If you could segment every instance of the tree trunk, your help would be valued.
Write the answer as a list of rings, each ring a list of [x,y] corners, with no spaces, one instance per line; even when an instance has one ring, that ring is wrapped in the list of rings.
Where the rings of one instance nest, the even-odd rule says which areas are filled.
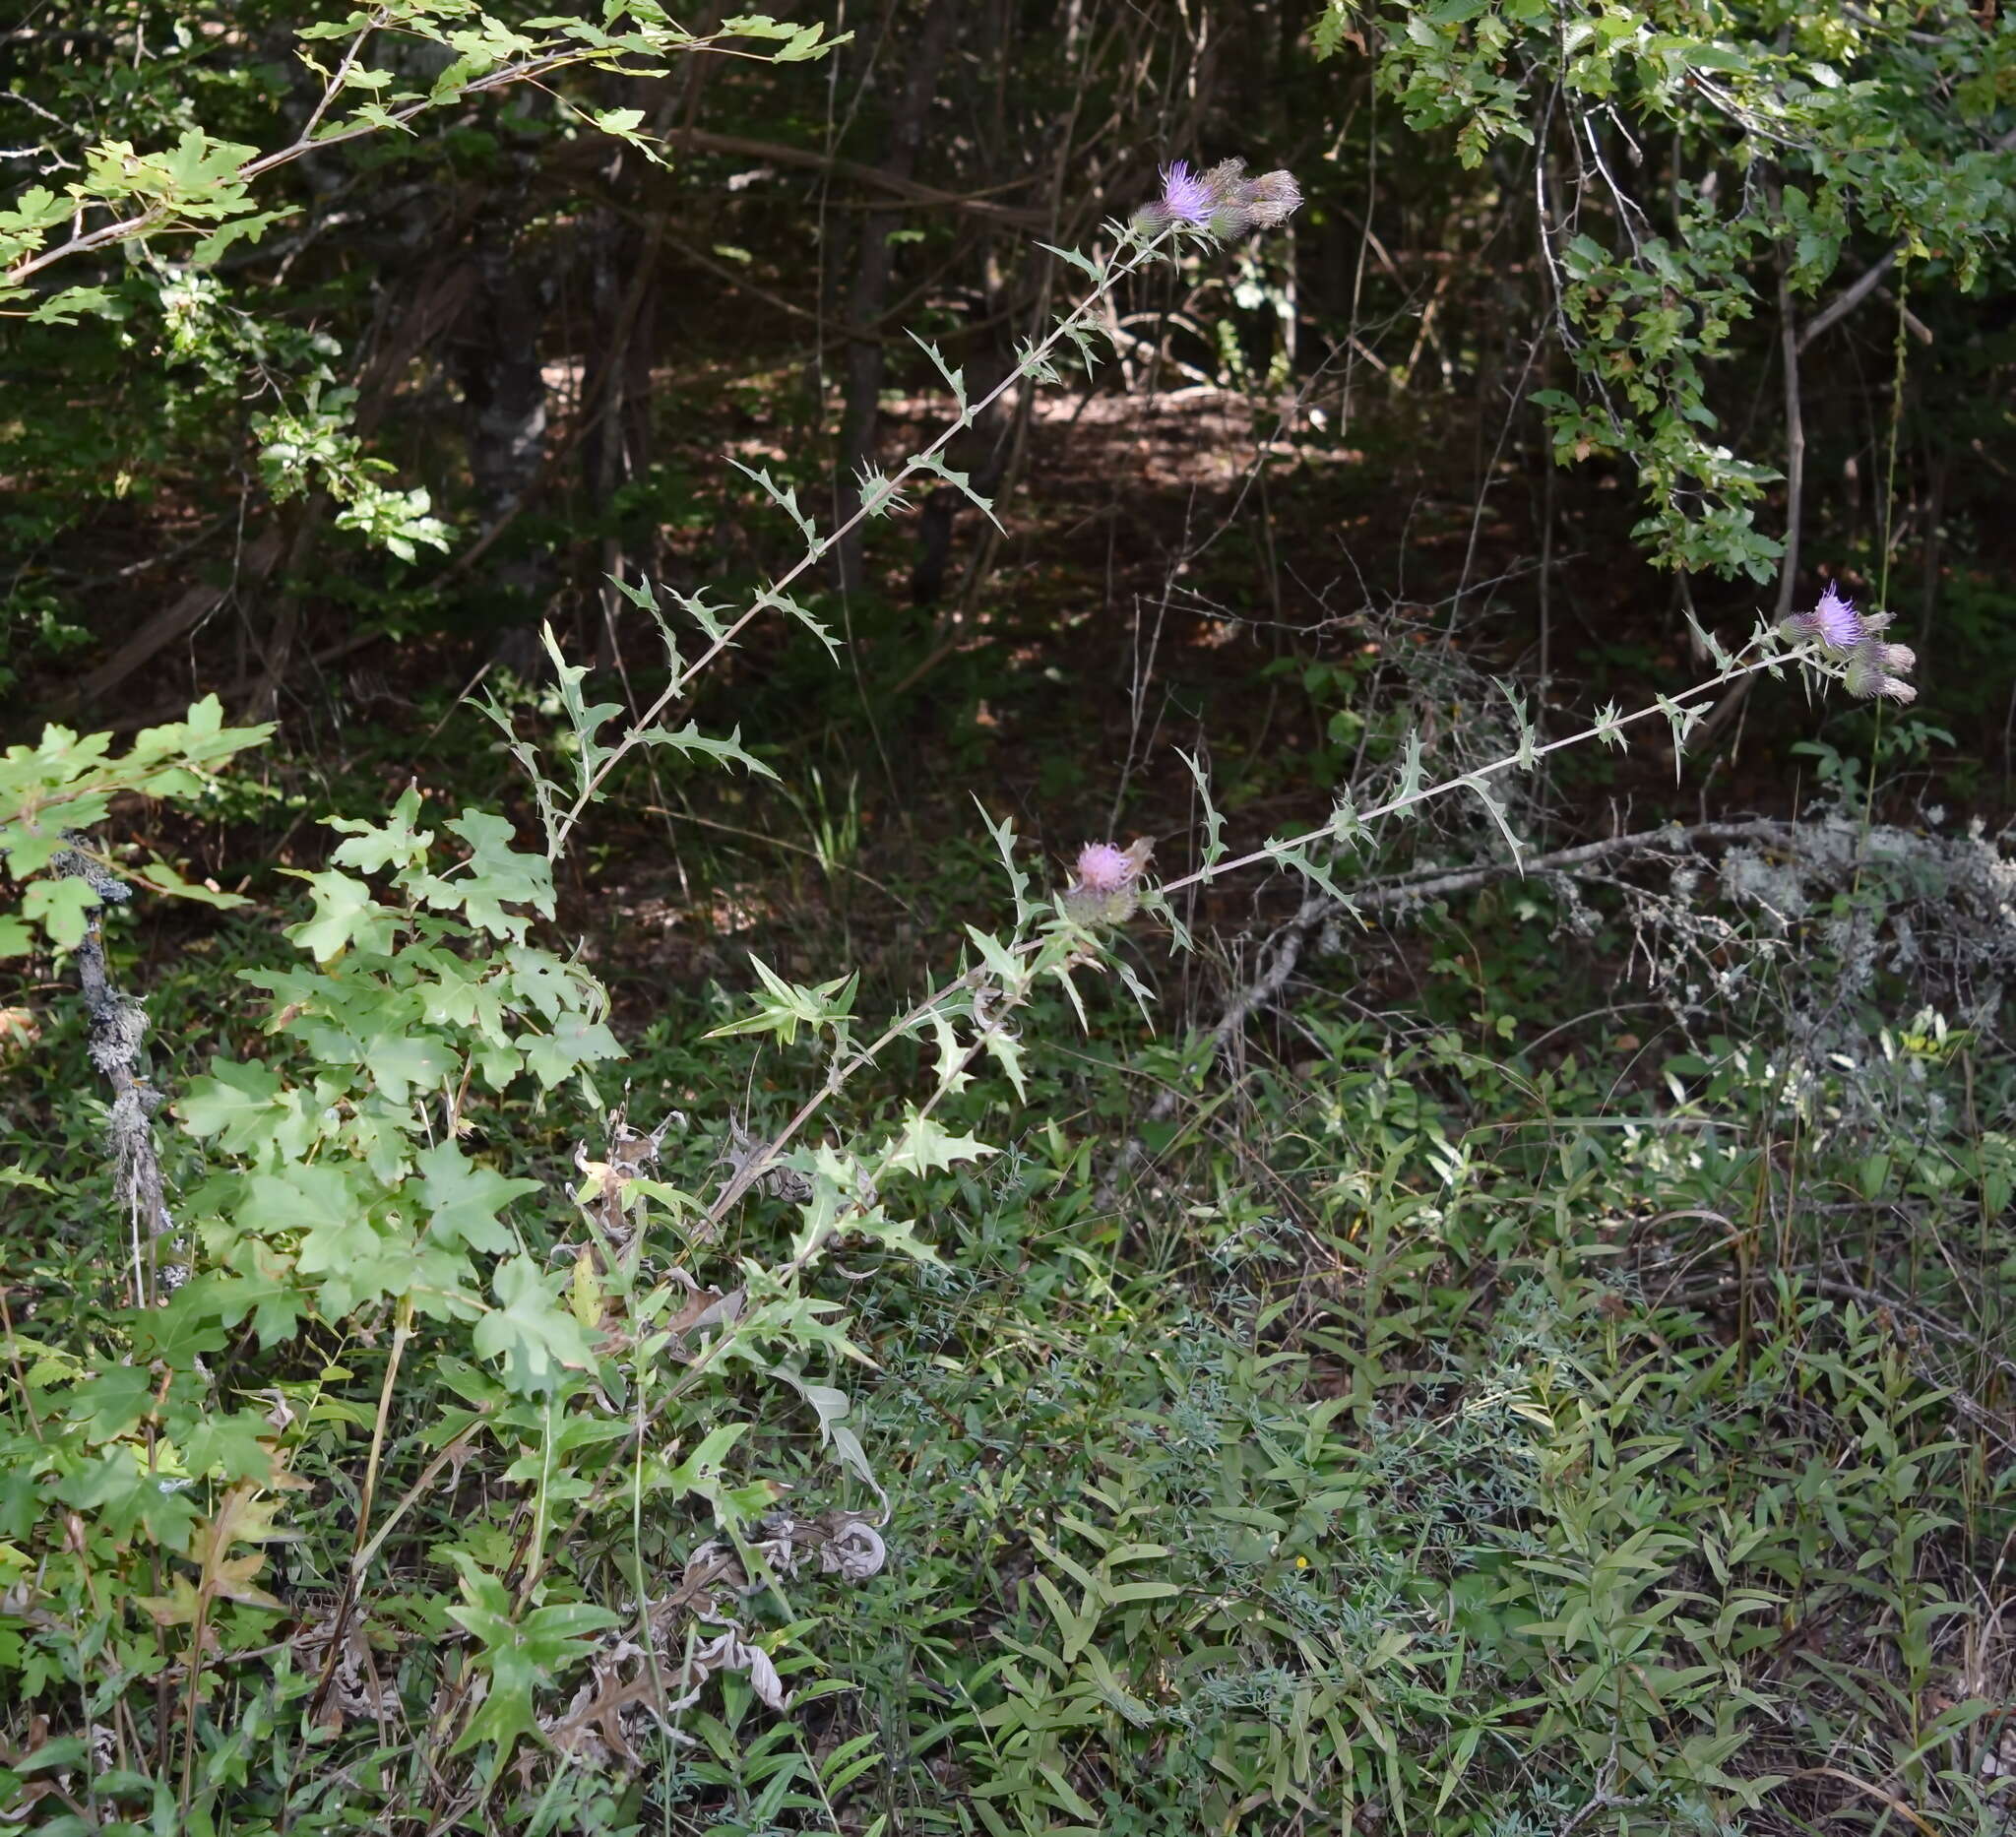
[[[901,213],[878,208],[863,219],[848,316],[850,339],[846,368],[846,410],[837,499],[840,522],[845,522],[859,509],[858,475],[875,458],[885,359],[883,344],[873,335],[886,308],[893,267],[890,238],[903,222]],[[913,47],[908,77],[890,119],[888,145],[880,169],[902,181],[913,178],[940,67],[950,43],[955,15],[950,0],[930,0]],[[862,531],[855,529],[837,544],[838,585],[849,590],[861,585]]]
[[[649,475],[652,445],[652,385],[657,269],[662,241],[656,217],[645,228],[615,211],[602,211],[592,227],[590,255],[591,331],[584,382],[584,476],[590,499],[591,528],[598,533],[592,575],[581,603],[596,608],[593,642],[599,666],[615,663],[616,609],[620,602],[614,581],[637,569],[652,570],[651,538],[618,500],[623,490]]]
[[[553,295],[548,261],[523,234],[520,211],[499,209],[485,216],[469,255],[475,287],[457,327],[449,358],[463,395],[468,457],[484,537],[520,511],[538,482],[544,457],[549,412],[541,348]],[[501,558],[490,572],[499,597],[492,655],[521,671],[535,665],[538,649],[533,636],[552,590],[551,568],[543,553],[530,550]]]

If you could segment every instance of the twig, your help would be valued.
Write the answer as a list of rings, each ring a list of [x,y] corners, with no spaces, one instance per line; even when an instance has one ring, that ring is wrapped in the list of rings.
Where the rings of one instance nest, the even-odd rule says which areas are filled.
[[[1800,390],[1799,353],[1801,347],[1790,286],[1790,253],[1782,250],[1778,282],[1787,435],[1787,501],[1783,559],[1774,620],[1781,622],[1790,614],[1796,587],[1800,545],[1805,446]],[[1750,678],[1740,688],[1746,693]]]
[[[697,151],[726,154],[814,170],[872,186],[895,198],[914,205],[956,209],[1008,226],[1040,232],[1051,227],[1047,213],[992,203],[982,192],[953,193],[870,165],[781,143],[719,134],[693,128],[677,128],[664,135],[665,145],[687,147]],[[1039,182],[1040,175],[1034,173],[995,189],[1017,188]]]
[[[258,586],[280,562],[282,545],[278,532],[267,531],[244,552],[229,581],[220,586],[197,584],[142,625],[113,656],[68,688],[53,703],[60,710],[96,703],[147,665],[158,653],[200,625],[244,585]]]
[[[178,719],[189,705],[190,696],[184,695],[141,711],[97,718],[111,732],[125,732]],[[318,667],[331,664],[395,636],[390,630],[380,627],[356,633],[306,656],[306,663]],[[238,676],[216,691],[227,704],[248,696],[264,679],[262,674],[250,673]]]
[[[309,1722],[316,1722],[334,1680],[355,1606],[362,1576],[381,1541],[369,1539],[370,1517],[375,1501],[395,1385],[404,1353],[412,1336],[413,1302],[409,1295],[400,1299],[396,1308],[394,1335],[381,1386],[357,1507],[352,1556],[346,1574],[340,1606],[332,1622],[325,1665],[309,1705]]]
[[[1559,1827],[1556,1837],[1571,1837],[1581,1826],[1605,1811],[1636,1807],[1648,1804],[1650,1795],[1619,1795],[1606,1788],[1587,1802]]]
[[[300,142],[311,142],[322,121],[337,97],[346,86],[349,74],[370,34],[385,24],[386,16],[382,10],[373,14],[360,29],[345,51],[337,70],[327,83],[325,90],[297,138]]]
[[[1688,848],[1704,842],[1757,841],[1785,846],[1796,840],[1796,826],[1784,820],[1763,818],[1701,823],[1685,828],[1675,824],[1572,846],[1523,862],[1496,861],[1459,870],[1432,870],[1400,875],[1368,883],[1352,901],[1357,907],[1389,908],[1473,890],[1516,871],[1531,874],[1569,873],[1614,855],[1661,848]]]
[[[1851,313],[1874,290],[1902,253],[1902,243],[1892,248],[1823,309],[1808,320],[1797,340],[1797,348],[1802,349]]]
[[[1784,377],[1787,452],[1787,484],[1784,546],[1774,617],[1781,624],[1793,609],[1800,550],[1805,449],[1798,355],[1805,342],[1798,334],[1790,282],[1791,256],[1783,247],[1779,256],[1778,294],[1781,317],[1781,349]],[[1714,741],[1743,709],[1756,679],[1748,676],[1732,686],[1704,721],[1700,737],[1703,744]]]
[[[1597,727],[1586,728],[1560,739],[1511,753],[1453,778],[1404,792],[1355,816],[1360,827],[1438,796],[1466,790],[1475,792],[1481,781],[1517,766],[1530,769],[1538,760],[1601,734],[1606,738],[1654,716],[1672,718],[1669,711],[1688,709],[1693,699],[1731,682],[1814,655],[1811,646],[1802,651],[1769,654],[1728,668],[1715,677]],[[1337,835],[1333,823],[1282,842],[1276,842],[1228,860],[1217,862],[1161,885],[1164,896],[1224,877],[1248,866],[1280,862],[1289,851],[1325,843]]]
[[[21,1398],[32,1436],[37,1444],[43,1444],[45,1440],[40,1423],[20,1358],[19,1343],[11,1313],[7,1305],[8,1289],[0,1285],[0,1331],[4,1331],[10,1363],[16,1380],[17,1393]]]

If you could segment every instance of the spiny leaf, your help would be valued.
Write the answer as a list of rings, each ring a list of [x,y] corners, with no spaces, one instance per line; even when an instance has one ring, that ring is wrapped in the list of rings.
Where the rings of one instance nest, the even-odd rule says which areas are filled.
[[[898,481],[874,467],[865,465],[856,474],[856,487],[861,510],[867,516],[879,518],[907,507],[907,501],[902,497]]]
[[[725,738],[705,735],[691,722],[675,729],[657,725],[639,730],[636,737],[642,743],[668,746],[689,756],[704,755],[738,764],[751,774],[776,781],[779,775],[770,766],[747,751],[739,742],[739,726]]]
[[[1002,860],[1014,902],[1018,927],[1036,914],[1038,908],[1029,897],[1030,877],[1016,861],[1014,852],[1017,839],[1011,817],[1004,817],[997,823],[991,818],[976,792],[975,800]]]
[[[754,469],[728,455],[728,463],[749,477],[781,508],[790,517],[808,545],[816,549],[823,546],[815,526],[798,505],[795,489],[781,485],[771,475],[767,469]]]
[[[1038,247],[1065,262],[1097,284],[1104,281],[1101,265],[1079,251],[1038,241]]]
[[[1404,802],[1414,797],[1420,790],[1424,777],[1421,739],[1418,729],[1410,729],[1406,741],[1395,802]]]
[[[1227,852],[1223,837],[1225,819],[1212,800],[1208,779],[1197,755],[1178,750],[1178,757],[1182,759],[1192,776],[1203,807],[1207,833],[1200,877],[1207,885],[1212,877],[1212,870]]]
[[[1472,790],[1482,804],[1503,837],[1516,862],[1523,862],[1523,852],[1518,838],[1512,830],[1501,804],[1480,777],[1472,775],[1457,782]]]
[[[1302,842],[1289,843],[1270,840],[1266,849],[1282,864],[1298,872],[1341,904],[1348,904],[1348,897],[1332,875],[1327,865],[1317,860]]]
[[[1005,534],[1005,529],[994,512],[991,499],[979,494],[972,485],[971,475],[949,467],[939,455],[925,453],[911,456],[907,463],[913,470],[930,473],[940,478],[985,515],[995,528]]]
[[[948,364],[936,344],[912,331],[910,336],[929,357],[954,396],[958,411],[957,420],[960,425],[969,424],[973,418],[968,400],[963,373]]]
[[[757,598],[756,610],[775,609],[786,612],[812,633],[827,649],[830,656],[838,660],[842,646],[828,628],[788,593],[775,589],[767,589]]]

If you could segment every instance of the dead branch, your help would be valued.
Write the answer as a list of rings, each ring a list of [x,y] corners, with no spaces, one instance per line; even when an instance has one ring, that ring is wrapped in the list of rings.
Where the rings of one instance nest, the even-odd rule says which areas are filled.
[[[1424,869],[1370,881],[1358,888],[1346,903],[1317,892],[1305,897],[1295,915],[1274,932],[1263,949],[1261,973],[1234,994],[1211,1032],[1204,1070],[1207,1074],[1255,1012],[1273,1003],[1293,976],[1310,937],[1341,916],[1360,917],[1368,911],[1404,910],[1475,890],[1513,874],[1570,877],[1629,854],[1688,850],[1704,844],[1746,841],[1786,844],[1793,840],[1796,826],[1769,818],[1661,828],[1602,839],[1522,860],[1502,859],[1459,869]],[[1146,1150],[1138,1133],[1126,1143],[1102,1187],[1102,1202],[1109,1199]],[[1185,1095],[1172,1087],[1161,1093],[1147,1114],[1151,1122],[1166,1121]]]

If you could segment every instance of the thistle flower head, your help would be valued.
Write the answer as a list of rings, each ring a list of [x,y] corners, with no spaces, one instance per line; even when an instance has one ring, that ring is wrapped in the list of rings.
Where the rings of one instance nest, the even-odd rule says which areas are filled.
[[[1090,843],[1081,850],[1076,865],[1077,884],[1088,890],[1105,894],[1120,891],[1132,884],[1138,870],[1129,854],[1106,843]]]
[[[1243,182],[1238,189],[1239,202],[1246,212],[1254,228],[1270,229],[1278,226],[1300,206],[1303,197],[1292,174],[1285,169],[1279,169]]]
[[[1192,172],[1187,162],[1179,159],[1174,161],[1162,172],[1164,188],[1159,205],[1167,218],[1201,226],[1209,222],[1217,206],[1217,199],[1205,178]]]
[[[1076,859],[1074,878],[1063,894],[1064,911],[1080,924],[1120,923],[1132,916],[1138,905],[1139,883],[1152,852],[1152,844],[1140,839],[1124,851],[1106,843],[1087,843]]]
[[[1845,685],[1851,694],[1862,698],[1883,697],[1905,705],[1914,700],[1918,692],[1914,685],[1903,678],[1916,665],[1916,653],[1907,646],[1884,644],[1872,634],[1864,636],[1855,649],[1844,676]]]
[[[1821,641],[1836,651],[1852,649],[1862,637],[1863,624],[1852,602],[1842,596],[1831,581],[1826,587],[1813,614]]]
[[[1794,614],[1782,622],[1781,629],[1785,636],[1796,642],[1817,640],[1830,652],[1843,656],[1854,650],[1871,629],[1881,629],[1857,612],[1853,602],[1842,596],[1831,581],[1825,588],[1818,603],[1812,611]]]
[[[1162,171],[1163,194],[1136,213],[1135,225],[1143,234],[1156,234],[1179,222],[1201,230],[1216,241],[1231,240],[1252,230],[1277,227],[1300,205],[1301,195],[1294,177],[1284,169],[1247,179],[1244,159],[1230,158],[1198,175],[1184,160],[1175,161]]]

